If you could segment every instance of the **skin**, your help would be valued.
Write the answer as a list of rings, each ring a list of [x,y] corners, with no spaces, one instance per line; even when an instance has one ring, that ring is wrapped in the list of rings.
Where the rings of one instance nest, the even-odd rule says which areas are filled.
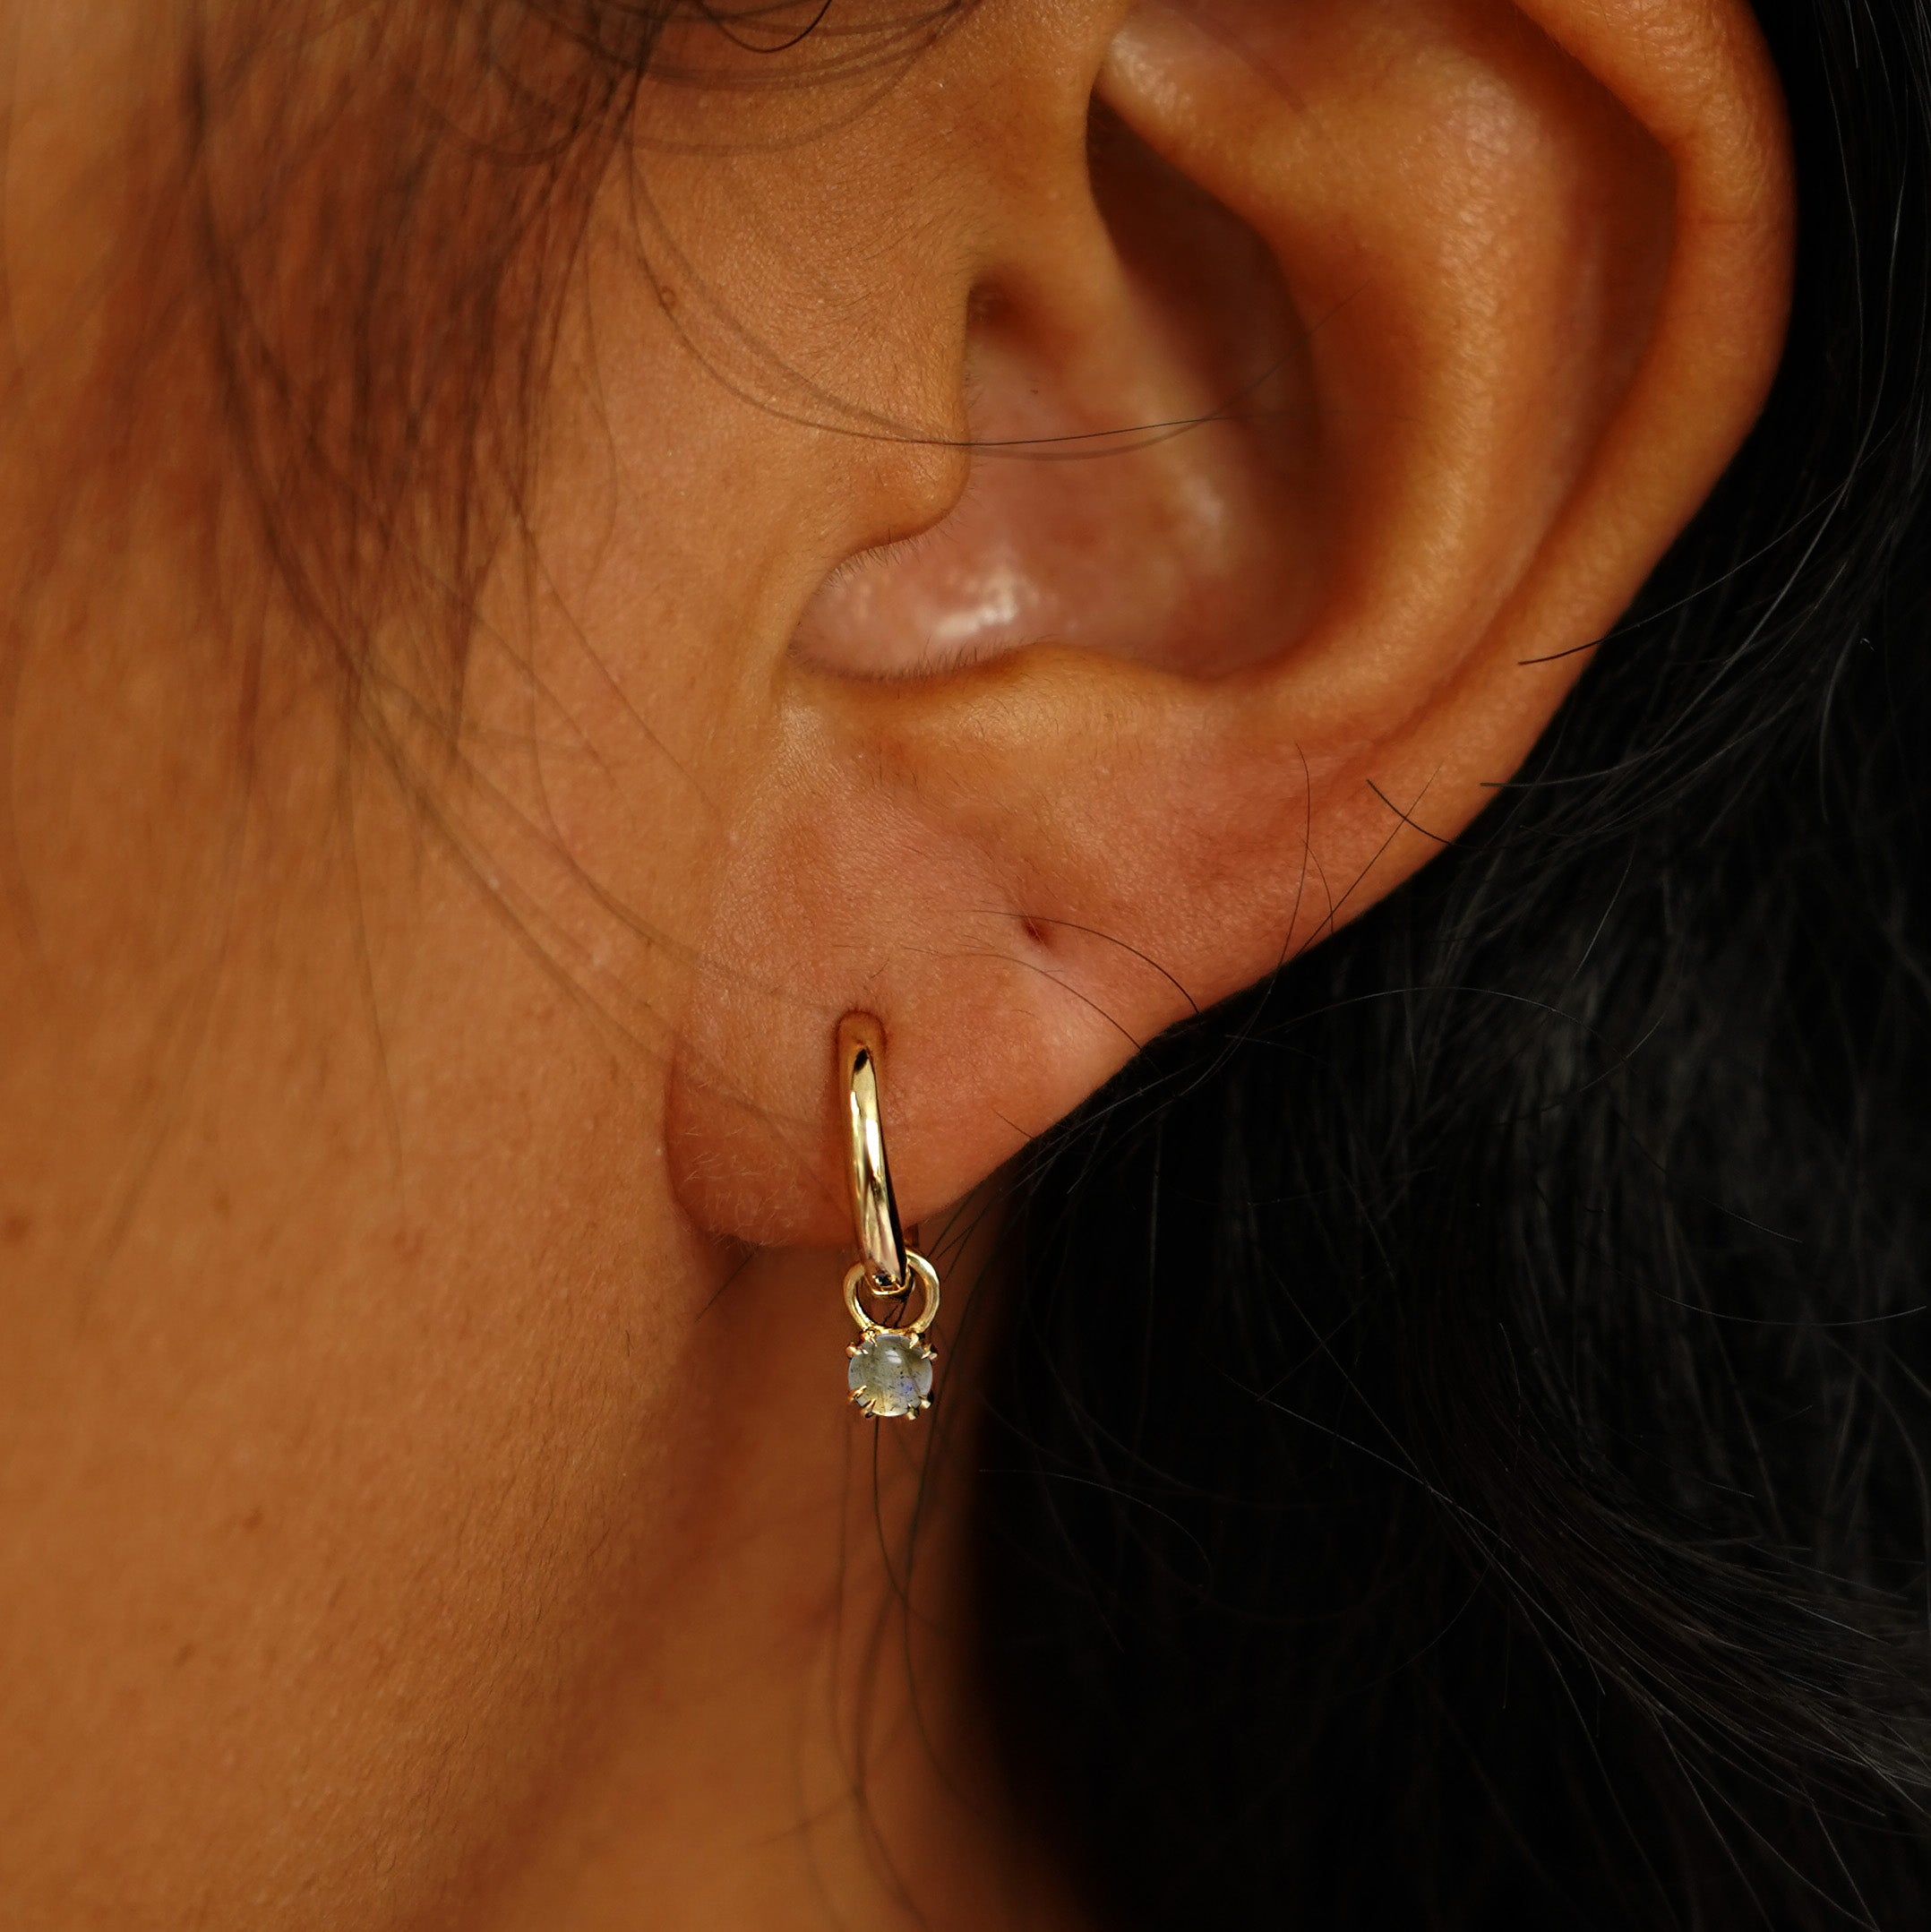
[[[59,9],[6,4],[8,409],[0,464],[0,583],[11,595],[0,1035],[0,1917],[34,1927],[1074,1927],[1086,1922],[1060,1858],[1007,1793],[974,1685],[968,1526],[975,1350],[1000,1293],[986,1264],[1000,1166],[1188,1008],[1228,995],[1397,884],[1509,774],[1747,430],[1781,342],[1791,203],[1777,92],[1745,10],[1725,2],[985,1],[888,78],[747,91],[749,56],[687,25],[637,105],[635,163],[609,174],[563,296],[523,520],[481,582],[459,704],[440,706],[419,624],[392,607],[355,701],[245,516],[193,303],[131,384],[133,300],[188,259],[141,255],[165,7],[89,0]],[[830,1073],[834,1028],[853,1009],[879,1016],[900,1203],[948,1275],[940,1410],[914,1425],[863,1422],[843,1401],[845,1215]],[[967,448],[1215,414],[1206,429],[1068,463]],[[322,37],[305,58],[355,80],[359,43]]]

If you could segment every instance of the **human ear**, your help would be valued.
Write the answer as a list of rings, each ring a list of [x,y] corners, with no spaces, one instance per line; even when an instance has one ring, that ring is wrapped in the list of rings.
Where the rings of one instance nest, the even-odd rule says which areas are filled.
[[[928,386],[952,391],[966,425],[1009,446],[959,459],[935,495],[929,462],[896,511],[873,494],[841,568],[811,601],[772,679],[770,748],[730,808],[730,849],[673,1069],[670,1154],[678,1193],[701,1224],[754,1241],[833,1241],[844,1235],[830,1049],[840,1014],[864,1009],[883,1024],[895,1172],[908,1220],[958,1198],[1172,1022],[1249,984],[1374,901],[1465,826],[1524,756],[1607,631],[1740,445],[1781,348],[1791,204],[1779,91],[1746,10],[1738,1],[1154,0],[1138,8],[1062,6],[1021,32],[986,8],[904,84],[891,111],[918,113],[919,89],[1000,62],[1003,111],[988,124],[969,247],[933,249],[959,328],[935,332]],[[1231,348],[1210,327],[1214,307],[1256,299],[1233,239],[1200,240],[1229,218],[1257,242],[1294,329],[1274,359],[1266,430],[1226,428],[1052,468],[1010,459],[1064,399],[1066,420],[1106,430],[1158,395],[1227,395]],[[1110,189],[1088,134],[1094,99],[1144,149],[1142,200]],[[992,563],[1034,599],[1017,627],[981,622]],[[1185,550],[1206,528],[1212,556],[1189,587]],[[952,598],[968,649],[940,648]],[[1055,581],[1092,586],[1086,604],[1054,603]],[[1101,422],[1096,392],[1129,406]]]

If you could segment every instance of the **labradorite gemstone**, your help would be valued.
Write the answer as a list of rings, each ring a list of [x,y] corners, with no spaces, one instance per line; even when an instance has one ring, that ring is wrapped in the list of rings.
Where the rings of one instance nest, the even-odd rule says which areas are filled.
[[[933,1357],[918,1337],[883,1330],[869,1336],[848,1361],[848,1386],[854,1398],[874,1417],[900,1417],[914,1412],[929,1395],[933,1380]]]

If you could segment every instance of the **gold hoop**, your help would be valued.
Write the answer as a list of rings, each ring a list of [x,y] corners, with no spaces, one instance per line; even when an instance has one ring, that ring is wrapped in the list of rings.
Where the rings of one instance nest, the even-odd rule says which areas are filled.
[[[864,1266],[875,1287],[903,1292],[910,1287],[905,1247],[889,1175],[881,1113],[878,1062],[880,1028],[866,1016],[853,1014],[841,1022],[838,1034],[839,1059],[845,1098],[847,1172],[854,1227]]]
[[[852,1402],[868,1419],[914,1418],[930,1404],[936,1352],[924,1337],[940,1311],[940,1293],[938,1274],[928,1259],[906,1248],[889,1175],[880,1106],[879,1066],[883,1030],[871,1016],[853,1012],[837,1027],[837,1066],[843,1086],[847,1172],[855,1233],[862,1258],[845,1274],[844,1303],[861,1335],[846,1351],[846,1387]],[[861,1290],[874,1296],[909,1295],[915,1287],[921,1295],[915,1317],[907,1303],[905,1320],[889,1324],[875,1319],[860,1305]]]
[[[885,1325],[863,1313],[857,1298],[862,1286],[875,1293],[882,1292],[870,1278],[866,1263],[854,1263],[845,1276],[844,1293],[846,1308],[862,1333],[867,1335],[882,1330],[899,1335],[923,1335],[936,1318],[940,1304],[940,1278],[930,1262],[914,1251],[905,1250],[911,1281],[906,1284],[906,1292],[914,1283],[923,1292],[923,1308],[915,1319],[901,1325]]]

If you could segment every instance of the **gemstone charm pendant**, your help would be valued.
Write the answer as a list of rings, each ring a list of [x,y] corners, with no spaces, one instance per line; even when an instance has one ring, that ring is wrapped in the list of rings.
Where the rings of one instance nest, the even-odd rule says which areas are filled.
[[[848,1348],[847,1382],[852,1400],[865,1414],[875,1419],[914,1417],[930,1404],[937,1352],[923,1339],[940,1304],[938,1275],[924,1257],[905,1250],[910,1277],[922,1290],[923,1305],[916,1318],[905,1327],[888,1328],[868,1318],[857,1301],[862,1289],[876,1294],[901,1292],[890,1285],[881,1287],[867,1279],[869,1270],[864,1263],[855,1264],[847,1273],[844,1288],[847,1309],[860,1330],[861,1340]]]
[[[854,1014],[840,1024],[837,1052],[844,1089],[848,1172],[854,1227],[862,1257],[845,1274],[843,1299],[861,1336],[848,1350],[847,1386],[851,1399],[869,1418],[914,1417],[931,1403],[936,1352],[923,1338],[940,1310],[940,1277],[927,1258],[905,1247],[886,1159],[878,1072],[880,1029],[871,1017]],[[914,1318],[909,1305],[897,1327],[874,1320],[860,1304],[861,1291],[876,1298],[908,1296],[916,1287],[921,1304]]]

